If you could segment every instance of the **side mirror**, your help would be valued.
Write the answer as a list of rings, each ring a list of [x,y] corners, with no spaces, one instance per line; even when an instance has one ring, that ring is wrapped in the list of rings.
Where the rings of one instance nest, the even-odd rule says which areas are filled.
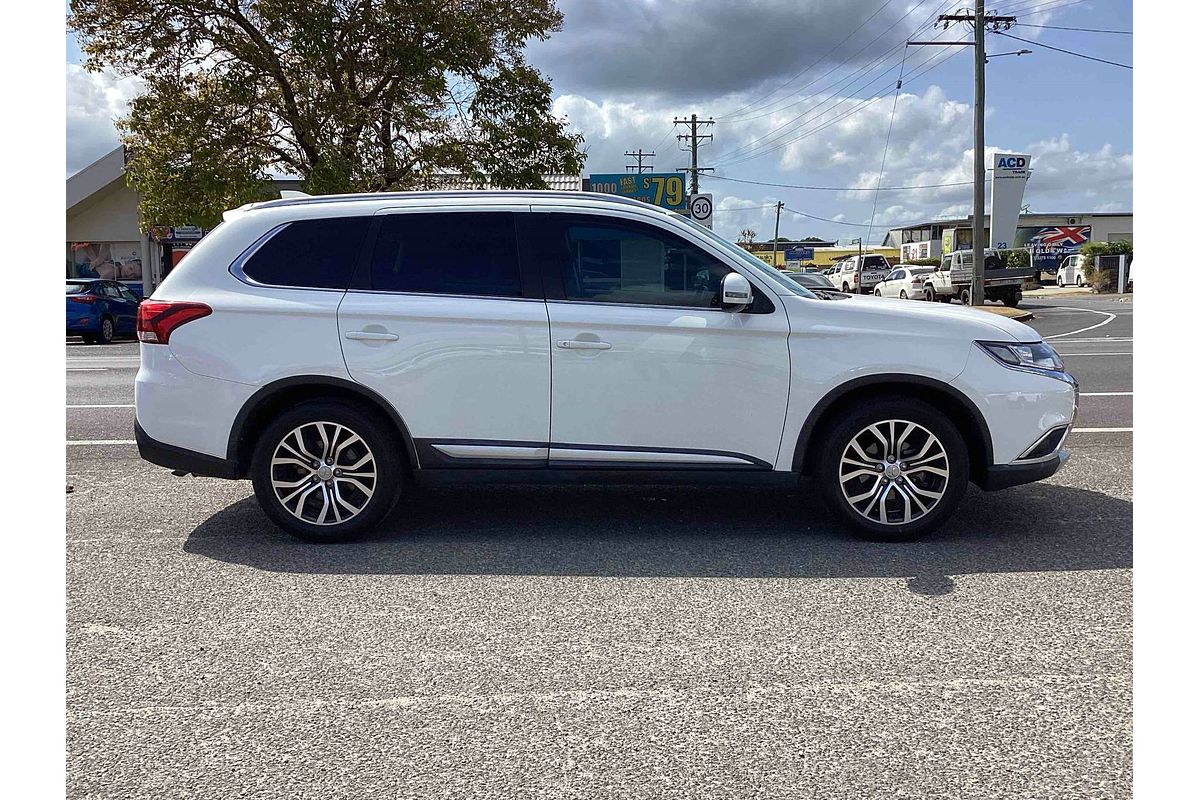
[[[723,308],[734,310],[750,305],[753,300],[753,292],[750,282],[743,276],[735,272],[730,272],[723,277],[721,285],[721,303]]]

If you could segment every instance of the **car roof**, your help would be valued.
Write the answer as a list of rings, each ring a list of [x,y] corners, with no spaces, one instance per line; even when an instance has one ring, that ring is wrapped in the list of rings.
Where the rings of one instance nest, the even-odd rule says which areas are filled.
[[[252,208],[259,209],[298,206],[314,206],[358,202],[379,202],[385,204],[392,201],[450,200],[483,201],[509,200],[532,202],[561,202],[565,204],[574,204],[581,200],[623,206],[659,208],[638,200],[600,192],[549,190],[432,190],[428,191],[416,191],[305,196],[297,197],[293,196],[252,204]],[[665,209],[660,210],[671,213]]]

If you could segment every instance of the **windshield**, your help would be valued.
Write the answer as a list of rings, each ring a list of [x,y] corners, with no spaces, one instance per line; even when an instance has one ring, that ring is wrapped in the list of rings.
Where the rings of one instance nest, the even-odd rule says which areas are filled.
[[[756,276],[773,285],[776,289],[788,294],[798,295],[814,299],[818,299],[811,291],[785,276],[777,270],[771,268],[764,262],[752,255],[742,248],[691,219],[682,215],[676,216],[699,234],[727,253],[736,257]]]

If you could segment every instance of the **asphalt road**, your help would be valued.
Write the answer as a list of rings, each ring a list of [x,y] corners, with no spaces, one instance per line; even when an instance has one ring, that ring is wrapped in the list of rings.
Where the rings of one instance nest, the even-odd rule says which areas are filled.
[[[1027,304],[1084,388],[1071,462],[1051,480],[990,495],[971,489],[958,514],[935,537],[899,547],[863,543],[838,530],[807,489],[564,488],[423,490],[406,496],[378,536],[353,544],[316,548],[285,537],[257,510],[247,484],[173,476],[138,459],[131,445],[136,344],[67,347],[67,500],[68,794],[73,797],[702,797],[1099,798],[1131,795],[1132,302],[1072,298]]]

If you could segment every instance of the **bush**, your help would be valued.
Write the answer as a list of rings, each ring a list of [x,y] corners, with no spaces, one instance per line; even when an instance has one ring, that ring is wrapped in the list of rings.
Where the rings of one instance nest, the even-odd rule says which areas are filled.
[[[1122,240],[1114,242],[1088,242],[1080,251],[1083,256],[1083,267],[1086,280],[1098,293],[1112,293],[1116,292],[1117,269],[1099,269],[1097,262],[1097,256],[1112,256],[1127,255],[1127,266],[1132,263],[1132,242]]]
[[[921,258],[917,259],[912,259],[902,263],[917,266],[938,266],[940,263],[940,259],[936,258]]]

